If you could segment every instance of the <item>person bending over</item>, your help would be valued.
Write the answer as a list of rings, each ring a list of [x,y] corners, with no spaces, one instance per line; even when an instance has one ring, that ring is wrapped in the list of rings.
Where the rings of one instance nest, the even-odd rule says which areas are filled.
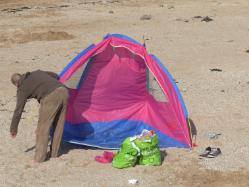
[[[59,153],[62,136],[64,128],[64,123],[66,114],[68,95],[68,91],[66,87],[61,83],[57,80],[58,76],[56,73],[37,70],[38,71],[28,72],[24,74],[14,73],[11,77],[11,81],[17,88],[17,101],[15,109],[10,127],[10,134],[12,138],[16,137],[18,130],[18,126],[23,110],[28,99],[33,98],[37,99],[40,104],[38,125],[36,131],[36,144],[35,149],[34,162],[42,162],[46,160],[47,156],[47,151],[49,140],[50,130],[52,129],[51,153],[51,157],[58,157]]]

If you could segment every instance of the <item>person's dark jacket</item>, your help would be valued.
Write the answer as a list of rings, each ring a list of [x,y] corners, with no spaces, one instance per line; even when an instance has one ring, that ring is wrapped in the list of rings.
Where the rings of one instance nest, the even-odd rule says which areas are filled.
[[[21,79],[19,80],[17,90],[17,101],[15,110],[13,116],[10,128],[10,132],[13,133],[17,133],[19,121],[20,121],[23,110],[25,105],[27,101],[27,99],[34,98],[38,100],[38,102],[47,95],[57,88],[63,86],[57,79],[58,79],[58,75],[56,73],[37,70],[38,71],[28,72],[27,73],[22,75]]]

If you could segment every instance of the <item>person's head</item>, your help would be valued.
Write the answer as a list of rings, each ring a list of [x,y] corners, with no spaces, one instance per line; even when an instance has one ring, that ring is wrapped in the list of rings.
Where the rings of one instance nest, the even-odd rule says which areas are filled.
[[[19,85],[19,81],[21,78],[21,74],[17,73],[15,73],[11,76],[11,80],[12,84],[14,84],[17,88],[19,86],[18,83]]]

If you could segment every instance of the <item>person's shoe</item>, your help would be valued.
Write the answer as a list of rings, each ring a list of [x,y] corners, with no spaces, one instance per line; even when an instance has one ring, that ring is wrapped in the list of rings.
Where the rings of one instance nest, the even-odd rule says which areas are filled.
[[[221,154],[221,152],[220,148],[211,148],[211,150],[208,154],[207,157],[210,158],[214,158]]]
[[[203,157],[207,157],[211,151],[211,147],[207,147],[204,152],[199,155],[199,156]]]

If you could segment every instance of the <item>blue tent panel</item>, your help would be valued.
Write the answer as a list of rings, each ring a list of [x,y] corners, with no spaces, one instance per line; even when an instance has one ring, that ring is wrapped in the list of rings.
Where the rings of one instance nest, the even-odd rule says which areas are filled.
[[[115,149],[119,149],[121,145],[125,138],[140,134],[143,129],[151,130],[155,131],[159,138],[159,144],[161,148],[172,147],[189,148],[189,146],[171,138],[158,130],[141,121],[121,120],[106,122],[84,123],[74,125],[67,122],[65,125],[63,140],[67,142],[78,144],[85,145],[102,148]]]

